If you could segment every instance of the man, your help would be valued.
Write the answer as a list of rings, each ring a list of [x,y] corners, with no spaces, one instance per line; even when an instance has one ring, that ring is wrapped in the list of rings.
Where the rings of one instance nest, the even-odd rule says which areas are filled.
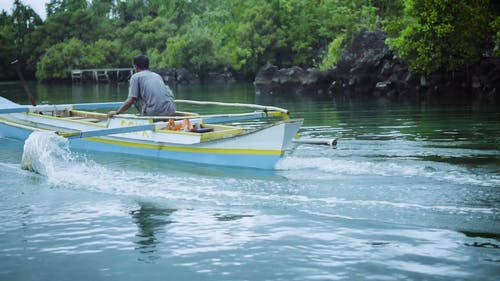
[[[131,76],[128,96],[123,105],[116,111],[111,111],[108,113],[108,117],[123,113],[127,110],[135,103],[139,110],[143,115],[152,116],[171,116],[175,115],[176,108],[173,94],[169,87],[164,82],[160,75],[149,70],[149,58],[143,55],[139,55],[133,59],[134,68],[136,73]],[[142,101],[142,110],[138,105],[138,101]]]

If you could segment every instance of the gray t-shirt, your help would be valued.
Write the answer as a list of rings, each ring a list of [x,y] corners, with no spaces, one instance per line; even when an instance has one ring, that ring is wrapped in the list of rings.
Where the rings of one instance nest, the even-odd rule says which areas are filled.
[[[131,76],[128,97],[132,97],[143,102],[142,114],[149,116],[172,116],[175,114],[176,108],[173,94],[169,87],[164,83],[160,75],[149,70],[143,70],[136,73]]]

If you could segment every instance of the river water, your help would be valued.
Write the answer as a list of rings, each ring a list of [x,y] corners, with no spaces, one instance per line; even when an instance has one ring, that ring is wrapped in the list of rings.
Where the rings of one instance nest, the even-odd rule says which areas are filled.
[[[102,153],[85,153],[65,149],[65,139],[32,136],[27,146],[38,156],[39,174],[20,168],[25,142],[0,137],[0,280],[83,280],[444,280],[497,280],[500,275],[500,109],[492,104],[423,101],[410,103],[381,100],[339,100],[298,96],[256,96],[252,84],[179,86],[173,89],[178,99],[189,99],[268,104],[290,109],[292,117],[306,118],[299,135],[311,137],[338,137],[337,147],[293,144],[273,171],[205,166]],[[47,85],[29,84],[39,103],[67,103],[125,100],[128,85]],[[22,104],[30,103],[19,83],[1,83],[0,94]],[[205,108],[187,108],[192,110],[211,111]]]

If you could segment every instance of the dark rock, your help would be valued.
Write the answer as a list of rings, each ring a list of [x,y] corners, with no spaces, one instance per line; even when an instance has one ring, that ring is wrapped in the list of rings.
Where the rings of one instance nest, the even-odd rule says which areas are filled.
[[[385,43],[385,34],[381,31],[368,32],[363,30],[353,41],[350,47],[343,52],[338,62],[331,70],[323,71],[316,69],[309,69],[305,70],[297,66],[282,69],[268,63],[260,69],[255,78],[254,84],[258,93],[282,94],[327,94],[339,97],[374,96],[392,98],[413,98],[444,97],[469,96],[473,94],[500,102],[495,96],[498,95],[500,84],[500,57],[483,58],[477,63],[466,68],[457,70],[453,73],[438,73],[431,75],[425,75],[410,72],[406,63],[393,54]]]
[[[391,87],[392,82],[390,81],[384,81],[382,82],[378,82],[375,87],[377,89],[382,89],[380,90],[387,89],[390,85]]]
[[[160,69],[154,69],[153,71],[159,74],[163,79],[165,83],[169,84],[176,83],[177,79],[177,73],[175,68],[162,68]]]
[[[330,71],[321,71],[317,69],[309,69],[305,70],[297,66],[281,69],[268,63],[260,69],[256,76],[254,83],[257,93],[270,94],[318,94],[320,95],[328,93],[332,78]]]
[[[203,79],[204,82],[213,82],[220,83],[222,82],[227,83],[231,83],[236,82],[236,80],[232,73],[228,72],[209,72]]]
[[[199,80],[197,76],[188,70],[184,68],[179,68],[181,69],[177,69],[177,77],[176,82],[179,83],[189,83],[198,82]]]

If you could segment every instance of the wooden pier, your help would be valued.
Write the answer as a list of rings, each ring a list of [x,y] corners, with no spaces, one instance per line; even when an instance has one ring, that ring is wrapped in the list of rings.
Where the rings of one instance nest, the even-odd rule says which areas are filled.
[[[82,82],[85,80],[89,79],[96,82],[104,82],[108,83],[111,81],[117,81],[115,82],[123,81],[127,81],[129,77],[133,74],[134,68],[104,68],[102,69],[77,69],[71,70],[71,76],[72,82]]]

